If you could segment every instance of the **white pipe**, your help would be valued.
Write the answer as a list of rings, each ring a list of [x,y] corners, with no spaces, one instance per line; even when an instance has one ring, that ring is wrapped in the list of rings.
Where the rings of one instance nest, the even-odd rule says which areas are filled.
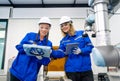
[[[107,6],[109,2],[109,0],[95,0],[94,5],[95,14],[95,18],[96,32],[96,42],[97,46],[101,46],[106,45],[104,46],[108,45],[111,45],[110,36],[109,22],[108,19],[108,7]]]

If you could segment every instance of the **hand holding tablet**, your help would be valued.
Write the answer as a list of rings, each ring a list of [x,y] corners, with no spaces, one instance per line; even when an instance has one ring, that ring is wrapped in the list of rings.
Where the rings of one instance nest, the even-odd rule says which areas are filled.
[[[66,45],[66,53],[65,51],[66,55],[71,54],[72,54],[74,48],[78,48],[79,43],[70,43]]]
[[[23,47],[26,54],[32,56],[39,56],[46,57],[50,57],[51,49],[51,47],[47,46],[41,46],[33,44],[24,44]]]

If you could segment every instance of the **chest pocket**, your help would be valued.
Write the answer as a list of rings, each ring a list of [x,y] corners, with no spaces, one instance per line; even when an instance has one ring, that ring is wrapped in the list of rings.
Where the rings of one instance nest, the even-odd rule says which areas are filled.
[[[85,42],[83,37],[80,38],[78,38],[78,39],[74,41],[77,42],[79,43],[79,47],[82,48],[85,46]]]

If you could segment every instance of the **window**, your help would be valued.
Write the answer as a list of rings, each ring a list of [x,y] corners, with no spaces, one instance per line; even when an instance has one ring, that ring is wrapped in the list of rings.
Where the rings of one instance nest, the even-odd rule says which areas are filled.
[[[5,54],[6,40],[6,36],[7,30],[8,20],[6,19],[0,19],[0,69],[4,69],[4,64]]]

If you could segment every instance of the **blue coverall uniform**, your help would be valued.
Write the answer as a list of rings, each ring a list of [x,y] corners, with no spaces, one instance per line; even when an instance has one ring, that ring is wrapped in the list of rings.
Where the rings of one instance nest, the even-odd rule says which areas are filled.
[[[71,36],[70,37],[68,33],[60,42],[60,45],[58,50],[60,51],[53,51],[52,55],[50,55],[56,58],[59,58],[67,56],[67,59],[65,65],[65,72],[83,72],[87,71],[92,70],[91,65],[91,61],[90,54],[92,50],[93,46],[94,47],[91,42],[89,38],[90,37],[82,37],[83,33],[83,32],[81,29],[80,31],[76,31],[75,34],[76,35]],[[67,43],[68,44],[70,43],[79,43],[79,48],[81,49],[81,53],[77,55],[72,53],[72,54],[65,55],[66,47]]]
[[[33,44],[35,41],[37,45],[41,45],[41,46],[45,45],[43,46],[48,46],[52,47],[52,45],[51,41],[47,40],[47,38],[44,38],[43,41],[40,41],[40,35],[39,35],[36,33],[31,32],[27,34],[26,35],[20,43],[19,45],[16,45],[16,49],[18,50],[18,54],[12,65],[10,69],[10,73],[20,80],[21,81],[36,81],[37,79],[37,75],[42,64],[43,65],[49,65],[47,64],[51,61],[49,60],[51,59],[44,57],[40,60],[37,58],[35,57],[37,56],[30,56],[26,54],[23,48],[23,44]],[[37,38],[39,40],[36,40],[36,36]]]

